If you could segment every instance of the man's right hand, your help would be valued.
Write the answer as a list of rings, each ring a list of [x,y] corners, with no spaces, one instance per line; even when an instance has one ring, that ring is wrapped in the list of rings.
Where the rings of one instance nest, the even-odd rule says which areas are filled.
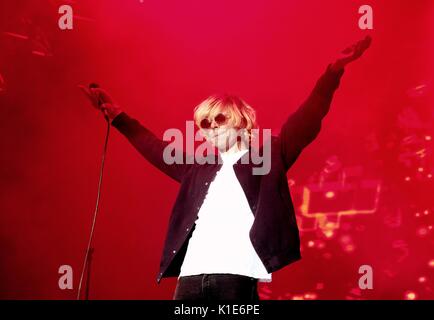
[[[110,122],[118,115],[123,111],[114,101],[108,93],[108,92],[100,88],[90,88],[83,85],[79,85],[79,87],[88,98],[93,106],[97,109],[103,112],[108,118]]]

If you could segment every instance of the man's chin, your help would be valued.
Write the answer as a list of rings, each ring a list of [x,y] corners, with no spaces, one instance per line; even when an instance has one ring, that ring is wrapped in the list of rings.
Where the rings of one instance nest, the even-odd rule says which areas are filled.
[[[216,139],[214,141],[210,141],[211,145],[215,148],[217,148],[220,152],[224,152],[230,149],[231,145],[229,141],[225,141]]]

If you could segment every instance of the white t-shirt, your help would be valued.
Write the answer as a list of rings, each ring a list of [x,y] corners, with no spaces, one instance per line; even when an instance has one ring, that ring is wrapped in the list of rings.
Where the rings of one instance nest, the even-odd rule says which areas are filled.
[[[235,174],[233,166],[248,150],[243,150],[230,154],[220,153],[223,163],[214,180],[209,187],[208,192],[198,213],[198,217],[196,221],[196,226],[190,239],[179,277],[191,275],[220,273],[244,275],[259,279],[262,282],[271,282],[271,275],[266,270],[255,250],[249,238],[249,232],[254,221],[254,217],[244,192]]]

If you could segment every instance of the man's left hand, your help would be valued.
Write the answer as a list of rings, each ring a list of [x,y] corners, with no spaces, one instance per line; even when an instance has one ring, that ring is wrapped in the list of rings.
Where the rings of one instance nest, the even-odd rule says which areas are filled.
[[[368,49],[371,43],[372,39],[370,36],[366,36],[363,40],[358,41],[358,42],[342,51],[341,54],[336,61],[332,64],[331,68],[336,71],[343,69],[347,64],[357,59],[362,56],[364,52]]]

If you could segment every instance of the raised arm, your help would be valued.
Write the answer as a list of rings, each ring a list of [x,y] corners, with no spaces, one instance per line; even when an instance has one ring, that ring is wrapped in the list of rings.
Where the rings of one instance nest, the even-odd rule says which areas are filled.
[[[122,112],[112,120],[112,125],[115,127],[122,133],[141,155],[157,168],[161,171],[180,183],[184,175],[190,166],[191,165],[186,164],[186,157],[183,152],[183,156],[182,163],[166,163],[163,157],[164,150],[170,142],[159,139],[149,130],[140,124],[140,122],[130,117],[124,112]]]
[[[168,176],[179,182],[180,182],[188,169],[190,165],[186,164],[186,156],[184,154],[182,163],[177,163],[167,164],[163,157],[164,150],[169,143],[158,138],[138,121],[125,113],[113,100],[105,90],[98,88],[87,88],[81,85],[80,87],[92,102],[93,106],[102,111],[109,122],[123,134],[139,153],[153,165]]]
[[[313,90],[305,102],[292,114],[291,114],[282,127],[279,135],[281,147],[282,157],[288,170],[304,148],[316,138],[321,128],[321,121],[328,112],[334,93],[338,87],[346,65],[360,57],[363,53],[370,45],[371,41],[371,37],[367,37],[352,46],[344,50],[336,61],[328,66],[326,71],[317,82]]]

